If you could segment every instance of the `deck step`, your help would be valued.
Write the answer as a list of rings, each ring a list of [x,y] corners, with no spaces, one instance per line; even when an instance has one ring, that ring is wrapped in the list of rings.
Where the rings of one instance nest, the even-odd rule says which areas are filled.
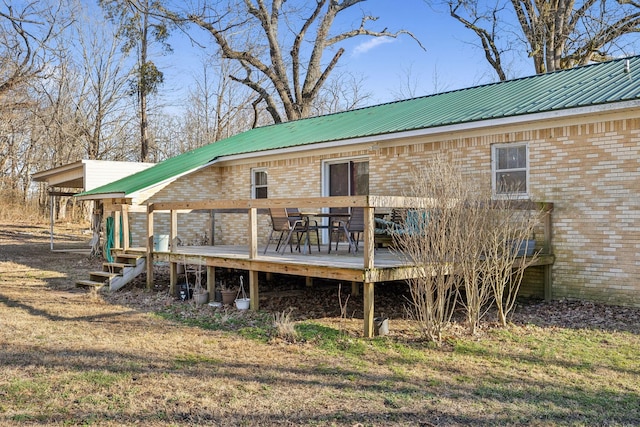
[[[123,254],[116,255],[116,262],[106,262],[102,264],[103,271],[93,271],[89,273],[89,280],[79,280],[75,283],[77,287],[95,287],[108,286],[110,291],[114,291],[122,287],[146,270],[146,259],[145,255]]]
[[[90,280],[78,280],[75,282],[76,286],[76,287],[97,288],[107,285],[103,282],[98,282]]]
[[[132,265],[135,265],[139,262],[137,261],[145,256],[143,255],[135,254],[131,254],[121,253],[123,254],[119,254],[114,257],[115,261],[115,263],[124,263]]]
[[[93,271],[89,273],[90,277],[102,277],[106,279],[110,279],[117,276],[122,275],[118,273],[114,273],[106,271]]]
[[[108,267],[122,268],[127,267],[131,267],[134,265],[129,263],[113,262],[106,262],[104,263],[103,264],[103,268]]]

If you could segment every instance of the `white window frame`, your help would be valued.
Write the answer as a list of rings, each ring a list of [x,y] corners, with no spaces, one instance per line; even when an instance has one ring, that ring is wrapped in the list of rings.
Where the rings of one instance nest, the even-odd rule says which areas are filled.
[[[517,143],[511,143],[495,144],[491,146],[491,169],[492,191],[495,198],[505,198],[528,199],[530,194],[530,182],[529,178],[530,174],[529,147],[529,142],[519,142]],[[498,192],[497,174],[500,172],[510,172],[508,171],[519,172],[525,171],[525,191],[516,193],[512,192]],[[498,151],[501,149],[522,147],[523,145],[525,148],[525,168],[498,169]]]
[[[268,197],[268,175],[267,168],[251,168],[251,198],[256,200],[256,190],[259,188],[267,188],[267,199]],[[256,185],[256,178],[258,173],[264,173],[267,178],[267,184],[261,185]]]

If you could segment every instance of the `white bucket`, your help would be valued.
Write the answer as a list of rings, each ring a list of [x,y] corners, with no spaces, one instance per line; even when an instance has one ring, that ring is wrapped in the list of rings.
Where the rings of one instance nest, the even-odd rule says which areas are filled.
[[[250,298],[239,298],[235,300],[235,302],[237,309],[241,310],[245,310],[249,309],[250,305]]]
[[[385,317],[377,317],[373,319],[374,321],[374,336],[383,336],[388,334],[389,332],[389,319]]]
[[[162,234],[164,235],[160,235],[154,236],[154,251],[159,252],[168,252],[169,250],[169,237],[170,236]]]

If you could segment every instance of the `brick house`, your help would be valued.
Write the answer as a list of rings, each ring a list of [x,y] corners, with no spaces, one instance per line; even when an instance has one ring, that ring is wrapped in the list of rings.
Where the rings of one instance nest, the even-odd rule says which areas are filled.
[[[102,199],[108,212],[110,205],[125,201],[133,206],[159,202],[257,198],[297,198],[342,195],[401,195],[411,180],[411,169],[439,153],[461,160],[467,178],[486,180],[499,197],[502,182],[518,183],[518,198],[554,203],[552,251],[554,255],[552,299],[574,298],[640,307],[640,57],[631,57],[598,64],[364,108],[356,110],[253,129],[168,160],[142,172],[82,194],[83,199]],[[198,240],[216,244],[247,241],[246,224],[228,213],[205,213],[178,218],[182,241]],[[134,245],[145,245],[145,217],[132,211],[131,223]],[[160,214],[155,218],[156,230],[169,229],[169,216]],[[258,216],[263,242],[269,229],[267,215]]]

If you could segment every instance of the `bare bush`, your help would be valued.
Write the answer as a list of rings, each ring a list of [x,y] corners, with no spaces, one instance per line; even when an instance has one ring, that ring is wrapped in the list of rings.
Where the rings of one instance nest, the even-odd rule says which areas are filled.
[[[46,223],[48,216],[40,212],[37,200],[32,200],[30,199],[24,200],[20,191],[5,189],[0,189],[0,199],[3,201],[0,204],[0,220],[17,223],[23,222],[36,223]]]
[[[523,243],[533,236],[534,227],[540,222],[541,211],[531,211],[519,209],[517,200],[507,199],[497,200],[487,206],[487,216],[489,220],[484,239],[486,259],[483,263],[483,286],[491,286],[499,323],[506,326],[508,316],[515,307],[516,299],[521,284],[525,269],[538,259],[538,252],[529,256],[526,251],[520,254],[521,248],[527,248]]]
[[[459,287],[463,277],[455,273],[455,262],[461,257],[459,231],[462,225],[462,212],[457,201],[465,199],[467,190],[460,179],[454,179],[459,172],[452,163],[441,159],[436,159],[426,167],[416,170],[410,195],[416,197],[416,206],[406,212],[404,227],[393,231],[392,235],[399,252],[418,268],[420,273],[417,277],[409,280],[411,299],[409,313],[419,325],[421,336],[437,343],[442,342],[442,333],[451,320]]]
[[[276,336],[288,342],[296,342],[298,335],[295,329],[295,324],[291,317],[292,310],[291,308],[282,312],[276,312],[274,315],[274,326],[276,330]]]
[[[521,202],[510,197],[494,198],[490,188],[481,187],[482,180],[465,178],[459,165],[442,157],[437,157],[425,166],[415,171],[410,192],[412,207],[407,210],[403,225],[391,231],[398,252],[419,269],[420,274],[409,280],[411,295],[409,314],[418,323],[422,336],[439,344],[442,339],[442,334],[449,323],[457,304],[464,308],[469,331],[476,333],[484,316],[495,300],[499,322],[505,326],[508,314],[512,311],[525,269],[535,261],[537,255],[529,256],[517,253],[522,243],[528,239],[539,220],[538,213],[522,209]]]

